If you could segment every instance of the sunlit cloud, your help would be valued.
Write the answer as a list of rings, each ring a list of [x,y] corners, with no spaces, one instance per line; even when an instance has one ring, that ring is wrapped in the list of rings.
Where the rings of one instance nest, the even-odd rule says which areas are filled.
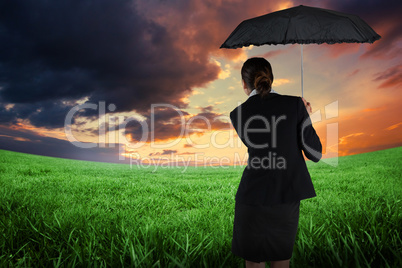
[[[277,10],[280,10],[289,8],[293,6],[294,6],[294,5],[293,1],[280,1],[282,2],[278,3],[277,8]]]
[[[339,144],[347,144],[351,142],[351,138],[357,137],[365,134],[363,133],[354,133],[347,135],[340,138],[339,139]]]
[[[205,94],[203,91],[194,89],[192,92],[192,95],[196,95]]]
[[[367,108],[362,111],[364,112],[377,112],[385,109],[387,107],[377,107],[375,108]]]
[[[2,135],[0,134],[1,137],[4,137],[12,139],[18,141],[31,142],[35,142],[32,140],[27,138],[15,136],[6,135]]]
[[[286,52],[288,50],[284,49],[275,49],[277,50],[269,51],[261,55],[257,56],[258,57],[262,57],[268,59],[266,60],[270,60],[270,59]]]
[[[223,80],[231,76],[230,66],[229,64],[225,64],[224,68],[222,68],[222,63],[217,60],[213,58],[211,58],[211,61],[215,63],[220,69],[220,71],[218,75],[218,79],[222,79]]]
[[[402,124],[402,122],[395,124],[386,128],[386,130],[392,130],[397,128],[401,126]]]
[[[276,87],[287,84],[291,83],[293,82],[289,79],[283,78],[279,79],[274,79],[274,81],[272,85]]]
[[[5,110],[9,111],[16,105],[14,104],[7,104],[4,106]]]

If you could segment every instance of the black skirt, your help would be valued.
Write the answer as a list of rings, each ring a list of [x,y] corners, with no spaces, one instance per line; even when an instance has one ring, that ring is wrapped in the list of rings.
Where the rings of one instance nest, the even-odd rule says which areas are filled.
[[[258,206],[242,204],[236,202],[235,206],[235,210],[232,245],[232,253],[248,261],[260,262],[286,260],[291,258],[292,254],[298,226],[300,201],[284,204]]]

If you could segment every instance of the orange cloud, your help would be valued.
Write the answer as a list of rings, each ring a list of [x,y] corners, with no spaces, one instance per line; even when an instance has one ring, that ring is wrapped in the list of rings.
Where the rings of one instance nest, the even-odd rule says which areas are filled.
[[[280,86],[286,84],[291,83],[291,80],[289,79],[283,78],[279,78],[281,79],[274,79],[273,86]]]
[[[192,155],[196,153],[194,152],[183,152],[181,153],[177,154],[179,155]]]
[[[125,134],[129,141],[134,142],[140,141],[144,138],[142,141],[150,143],[152,137],[154,141],[166,141],[179,139],[194,134],[198,136],[202,136],[207,132],[214,130],[220,130],[229,129],[231,126],[227,119],[225,121],[225,115],[213,111],[214,106],[210,105],[205,107],[198,107],[201,111],[199,114],[192,115],[182,110],[178,111],[170,108],[160,107],[155,109],[152,115],[147,117],[147,118],[143,123],[136,120],[132,120],[124,126]],[[144,130],[143,126],[149,128]]]
[[[380,59],[389,59],[400,56],[400,49],[397,49],[398,45],[396,43],[400,41],[401,37],[400,32],[400,25],[401,19],[399,14],[397,18],[391,16],[388,18],[382,18],[382,21],[373,25],[374,28],[375,26],[376,32],[383,37],[372,44],[367,44],[365,45],[367,49],[365,53],[361,55],[361,58],[368,58],[370,57]]]
[[[390,126],[385,129],[387,130],[392,130],[397,128],[402,125],[402,122],[395,124]]]
[[[289,7],[293,5],[292,1],[288,1],[279,3],[272,1],[266,1],[262,4],[254,3],[247,1],[232,1],[229,3],[221,1],[215,1],[193,0],[179,6],[168,1],[163,1],[155,5],[152,2],[142,1],[135,5],[145,17],[161,25],[166,28],[168,32],[173,34],[172,41],[193,59],[200,59],[208,57],[211,55],[215,57],[224,57],[229,60],[236,61],[245,59],[245,50],[241,49],[219,49],[220,46],[237,26],[244,20]]]
[[[364,112],[369,112],[380,111],[385,109],[385,107],[379,107],[375,108],[367,108],[362,111]]]
[[[382,72],[377,73],[376,76],[378,76],[372,80],[374,81],[384,81],[377,87],[382,88],[384,88],[400,86],[402,83],[402,65],[398,65],[389,68],[386,70]]]
[[[33,141],[27,138],[13,136],[5,135],[0,134],[1,137],[4,137],[13,139],[17,141],[27,141],[31,142]]]
[[[351,114],[344,115],[340,112],[339,117],[331,119],[332,121],[324,122],[317,122],[315,127],[323,145],[324,153],[328,149],[326,145],[327,133],[327,125],[333,123],[337,123],[337,134],[339,138],[338,149],[338,155],[340,156],[367,152],[402,146],[402,122],[400,122],[400,115],[402,111],[399,100],[395,99],[394,101],[381,106],[371,108],[367,108]]]
[[[346,144],[351,143],[351,139],[352,140],[356,137],[363,135],[365,134],[361,132],[359,133],[354,133],[344,136],[339,139],[339,144]]]
[[[342,43],[340,44],[330,44],[332,45],[326,44],[321,44],[322,47],[327,50],[327,56],[331,58],[337,58],[344,55],[350,54],[354,54],[358,52],[360,48],[361,44],[353,43]]]
[[[348,78],[352,77],[358,73],[359,73],[359,71],[361,70],[357,69],[347,75],[347,77],[350,77]]]
[[[267,52],[257,57],[262,57],[268,59],[269,59],[284,53],[288,50],[286,49],[278,49],[276,50]]]

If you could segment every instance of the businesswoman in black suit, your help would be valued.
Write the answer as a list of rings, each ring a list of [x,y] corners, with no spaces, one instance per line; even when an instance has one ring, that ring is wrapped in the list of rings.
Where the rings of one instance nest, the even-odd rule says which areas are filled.
[[[316,195],[302,152],[310,160],[317,162],[322,158],[322,145],[310,121],[311,105],[302,98],[294,96],[281,95],[272,90],[273,75],[270,63],[263,58],[250,58],[243,65],[241,73],[245,93],[249,96],[247,100],[232,111],[230,115],[233,126],[241,140],[247,146],[249,155],[247,165],[243,172],[235,198],[235,213],[233,229],[232,253],[246,260],[246,267],[265,267],[265,262],[271,261],[271,267],[289,267],[298,226],[300,200],[315,197]]]

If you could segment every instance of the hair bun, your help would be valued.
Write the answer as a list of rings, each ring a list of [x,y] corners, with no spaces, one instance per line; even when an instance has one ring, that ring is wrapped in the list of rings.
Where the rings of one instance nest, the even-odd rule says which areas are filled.
[[[259,71],[255,77],[254,84],[254,86],[258,93],[263,97],[265,97],[270,93],[272,85],[272,81],[268,73],[268,72]]]
[[[272,68],[269,62],[265,58],[259,57],[249,58],[242,66],[241,73],[242,79],[249,90],[256,89],[257,93],[262,97],[268,96],[270,92],[274,77],[272,72]]]

